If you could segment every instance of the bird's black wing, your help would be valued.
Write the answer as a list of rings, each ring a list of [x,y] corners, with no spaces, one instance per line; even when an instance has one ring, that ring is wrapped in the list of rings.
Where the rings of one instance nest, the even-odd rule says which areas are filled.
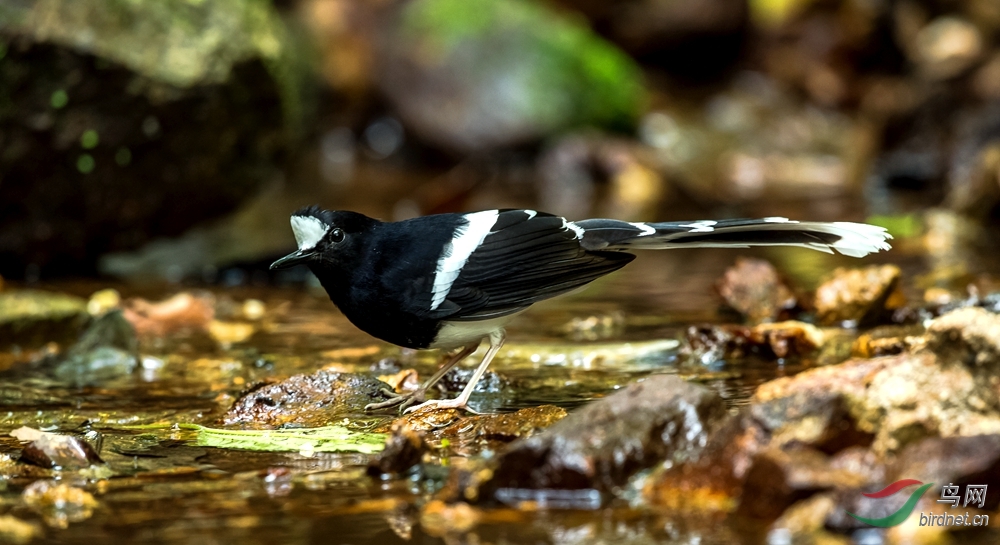
[[[526,308],[534,303],[573,290],[622,267],[633,259],[634,255],[620,252],[588,251],[581,247],[579,237],[583,232],[560,217],[523,210],[501,210],[490,232],[470,256],[452,285],[442,309],[449,308],[449,320],[481,320],[510,314]]]

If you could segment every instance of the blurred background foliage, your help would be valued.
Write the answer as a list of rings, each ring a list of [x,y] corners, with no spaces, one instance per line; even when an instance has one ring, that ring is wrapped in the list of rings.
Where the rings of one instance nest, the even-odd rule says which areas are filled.
[[[605,215],[634,220],[783,214],[808,219],[879,221],[899,235],[947,233],[927,243],[947,246],[962,238],[989,242],[1000,202],[1000,1],[987,0],[431,0],[18,0],[0,3],[0,276],[27,280],[82,275],[210,281],[270,281],[265,264],[292,246],[287,214],[305,204],[354,209],[388,220],[430,213],[499,207],[533,207],[575,218]]]

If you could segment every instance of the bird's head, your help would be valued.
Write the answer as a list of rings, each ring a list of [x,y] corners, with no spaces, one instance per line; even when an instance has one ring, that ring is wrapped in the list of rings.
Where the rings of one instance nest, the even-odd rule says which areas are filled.
[[[286,268],[299,264],[308,265],[324,261],[336,260],[337,256],[357,246],[359,236],[378,222],[361,214],[347,211],[332,211],[313,206],[298,210],[291,217],[290,223],[298,246],[297,250],[271,264],[270,269]]]

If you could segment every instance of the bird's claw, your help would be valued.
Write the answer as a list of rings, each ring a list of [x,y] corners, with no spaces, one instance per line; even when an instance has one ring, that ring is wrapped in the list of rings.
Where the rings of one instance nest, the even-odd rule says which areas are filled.
[[[363,408],[366,412],[399,406],[401,410],[405,409],[410,406],[425,399],[425,390],[422,388],[406,394],[398,394],[393,391],[384,388],[380,391],[391,399],[381,402],[368,404]]]

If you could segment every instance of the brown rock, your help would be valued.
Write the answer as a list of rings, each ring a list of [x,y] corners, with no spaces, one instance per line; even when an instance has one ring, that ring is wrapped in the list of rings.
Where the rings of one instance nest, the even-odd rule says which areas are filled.
[[[727,304],[741,314],[751,323],[772,322],[778,320],[781,315],[796,306],[796,298],[780,277],[776,269],[767,260],[741,257],[737,259],[736,264],[728,269],[717,283],[717,289]]]
[[[995,376],[1000,375],[1000,316],[980,308],[965,308],[953,311],[934,320],[928,327],[927,336],[928,347],[933,351],[945,362],[961,363],[978,375],[985,375],[993,379],[992,383],[997,384]]]
[[[755,419],[774,436],[773,445],[784,445],[794,443],[810,445],[829,454],[854,445],[869,445],[872,440],[870,433],[858,428],[856,419],[851,413],[851,395],[862,395],[865,389],[865,378],[879,371],[887,362],[883,360],[853,360],[840,365],[825,367],[802,373],[793,377],[774,380],[761,386],[751,400],[750,410]]]
[[[873,435],[872,448],[879,454],[898,451],[908,444],[929,436],[957,436],[1000,433],[1000,389],[995,371],[997,354],[997,317],[982,309],[962,309],[945,315],[931,323],[924,341],[930,349],[917,349],[894,356],[871,359],[851,360],[842,364],[810,370],[790,378],[777,379],[761,386],[751,400],[751,410],[767,429],[772,431],[780,442],[796,441],[814,445],[829,452],[854,444],[867,444],[862,439]]]
[[[923,327],[919,326],[880,326],[858,337],[853,344],[851,352],[854,357],[868,358],[899,354],[905,351],[921,346],[923,342]]]
[[[388,429],[391,431],[392,427],[399,425],[403,425],[414,430],[421,432],[436,430],[446,427],[462,419],[465,412],[457,409],[445,409],[429,407],[416,410],[405,414],[390,424]],[[386,431],[384,430],[376,429],[376,431]]]
[[[817,451],[801,448],[782,450],[771,448],[756,455],[745,481],[738,512],[755,518],[776,519],[790,506],[819,492],[834,489],[857,489],[866,483],[866,477],[846,469],[833,468],[828,457]]]
[[[687,331],[687,344],[681,349],[685,354],[707,364],[723,359],[739,358],[752,354],[769,359],[802,356],[808,355],[825,343],[825,335],[821,330],[810,324],[796,321],[787,321],[773,324],[761,324],[751,327],[727,325],[690,326]]]
[[[402,475],[421,462],[423,455],[428,448],[424,439],[425,433],[414,430],[402,422],[393,426],[385,448],[378,456],[369,463],[368,474],[374,477],[384,478]]]
[[[934,511],[943,506],[948,513],[951,504],[938,504],[936,500],[941,499],[942,487],[949,484],[960,486],[960,496],[963,500],[967,485],[987,485],[985,510],[995,510],[1000,504],[1000,495],[993,491],[1000,487],[1000,435],[977,435],[967,437],[927,438],[906,447],[887,468],[883,477],[872,480],[865,488],[854,490],[842,490],[836,495],[838,508],[831,511],[826,520],[826,526],[836,529],[845,530],[867,526],[846,515],[846,512],[861,513],[869,517],[876,518],[889,515],[899,507],[900,501],[894,503],[865,497],[862,493],[880,490],[890,483],[904,479],[915,479],[924,483],[934,483],[918,505],[918,511]],[[963,514],[966,510],[961,502],[951,514],[960,509]],[[907,494],[914,489],[906,489]]]
[[[1000,456],[1000,435],[978,435],[966,437],[928,438],[913,444],[903,450],[889,469],[887,483],[906,478],[937,483],[943,485],[950,483],[961,485],[963,494],[967,485],[987,485],[987,491],[995,491],[987,495],[984,509],[995,510],[1000,504]]]
[[[436,432],[435,437],[457,440],[463,443],[508,442],[531,435],[540,430],[547,428],[567,416],[565,409],[551,405],[542,406],[522,409],[514,413],[490,414],[464,418]]]
[[[296,375],[279,382],[259,385],[242,395],[222,418],[223,423],[230,425],[239,424],[254,428],[272,428],[288,424],[297,424],[310,427],[321,426],[352,413],[361,413],[366,404],[386,400],[382,389],[389,390],[388,385],[370,376],[321,370],[309,375]]]
[[[43,432],[39,432],[38,436],[24,447],[20,456],[20,461],[46,468],[65,470],[72,470],[86,468],[94,464],[102,464],[103,461],[91,445],[82,439],[74,436]]]
[[[895,295],[901,276],[901,270],[893,265],[882,265],[856,269],[837,268],[832,274],[816,291],[815,306],[819,322],[826,325],[836,325],[847,323],[856,326],[870,326],[879,322],[887,311],[903,305],[899,295]]]
[[[708,442],[709,435],[728,417],[725,406],[717,394],[701,386],[688,383],[674,376],[659,375],[650,377],[610,396],[586,406],[538,434],[515,442],[498,459],[492,473],[478,489],[478,498],[511,503],[526,501],[544,503],[556,500],[569,504],[582,501],[590,506],[600,505],[600,494],[611,492],[625,483],[632,474],[665,460],[677,461],[696,458]]]
[[[652,504],[674,509],[705,511],[732,511],[737,505],[745,476],[754,456],[770,439],[770,434],[755,422],[745,410],[740,417],[732,418],[710,437],[708,444],[700,456],[695,459],[672,465],[649,479],[643,491],[644,497]]]

